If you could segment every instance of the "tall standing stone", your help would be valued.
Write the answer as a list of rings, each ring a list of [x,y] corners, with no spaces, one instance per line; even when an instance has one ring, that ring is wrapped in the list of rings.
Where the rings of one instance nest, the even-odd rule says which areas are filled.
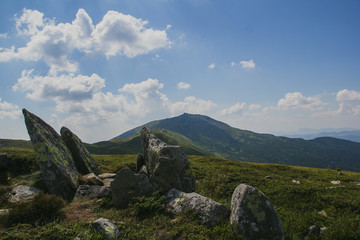
[[[143,147],[143,154],[147,172],[151,182],[156,190],[158,190],[164,193],[173,188],[179,189],[184,192],[195,192],[195,179],[192,175],[191,166],[190,162],[183,151],[177,146],[169,145],[163,142],[154,135],[148,128],[144,127],[141,132],[142,143]]]
[[[39,156],[38,162],[44,180],[50,193],[59,195],[68,200],[72,199],[77,189],[78,183],[78,178],[79,174],[71,154],[59,134],[49,125],[37,116],[29,112],[25,109],[23,109],[23,114],[25,118],[25,123],[32,143],[34,147],[35,152],[37,152]]]
[[[262,192],[251,186],[244,184],[240,184],[235,190],[232,196],[230,222],[235,228],[238,234],[240,234],[247,239],[281,240],[286,238],[285,237],[284,231],[278,215],[270,202]]]
[[[60,131],[63,140],[70,151],[75,162],[77,169],[80,173],[84,175],[90,173],[95,173],[96,175],[99,173],[99,169],[96,163],[88,151],[84,146],[80,138],[67,128],[66,127],[62,127]]]

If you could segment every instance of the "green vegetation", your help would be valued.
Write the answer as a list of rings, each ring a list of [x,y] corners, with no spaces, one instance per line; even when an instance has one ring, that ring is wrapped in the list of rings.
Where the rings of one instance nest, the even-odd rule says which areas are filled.
[[[308,234],[308,228],[313,225],[324,226],[329,229],[319,237],[312,237],[308,239],[360,239],[360,186],[356,183],[360,181],[360,173],[341,171],[343,175],[339,175],[339,170],[287,166],[283,165],[242,162],[194,155],[189,157],[192,164],[192,170],[197,180],[196,191],[200,194],[211,198],[229,207],[234,189],[241,183],[245,183],[255,187],[263,192],[272,203],[280,216],[288,239],[304,239]],[[0,208],[27,209],[22,211],[15,210],[12,214],[16,216],[21,216],[22,212],[32,212],[31,218],[14,218],[8,223],[0,226],[0,239],[73,239],[77,236],[81,239],[101,239],[91,229],[91,222],[100,217],[108,218],[120,228],[120,239],[241,239],[227,221],[213,229],[209,229],[199,224],[196,214],[192,210],[175,216],[165,212],[164,198],[155,194],[148,198],[139,198],[126,209],[115,209],[108,198],[99,201],[85,200],[69,203],[64,209],[62,204],[55,203],[55,207],[48,206],[43,217],[38,211],[48,203],[11,206],[1,197]],[[134,171],[136,163],[136,155],[93,155],[102,172],[115,172],[126,166]],[[7,186],[0,186],[0,195],[4,196],[16,182],[27,183],[31,185],[38,183],[39,171],[12,178]],[[80,216],[77,220],[72,220],[77,205]],[[332,185],[330,181],[340,181],[340,185]],[[298,180],[301,184],[294,184],[291,180]],[[324,210],[327,216],[318,213]]]
[[[249,162],[272,163],[301,166],[325,168],[330,167],[334,169],[338,167],[345,170],[360,172],[360,143],[331,138],[321,138],[307,141],[302,139],[279,137],[268,134],[260,134],[231,127],[226,124],[202,115],[184,114],[180,116],[152,122],[144,125],[152,130],[161,139],[171,144],[180,145],[185,153],[189,155],[201,155]],[[123,134],[112,140],[86,146],[92,154],[135,154],[141,152],[141,141],[139,136],[140,126]]]

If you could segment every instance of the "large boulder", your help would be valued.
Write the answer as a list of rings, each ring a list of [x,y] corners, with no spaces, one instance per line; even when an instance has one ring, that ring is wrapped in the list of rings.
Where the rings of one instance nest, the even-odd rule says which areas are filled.
[[[147,175],[141,174],[135,174],[128,168],[123,168],[117,172],[114,181],[112,181],[110,185],[112,196],[112,200],[115,207],[122,208],[126,208],[132,199],[136,197],[151,196],[155,190],[149,180]]]
[[[104,236],[102,237],[107,240],[114,240],[118,238],[120,234],[120,232],[116,225],[109,221],[108,219],[104,218],[100,218],[98,219],[92,223],[92,228],[93,226],[94,230]]]
[[[244,184],[240,184],[235,190],[232,196],[230,222],[235,228],[238,234],[240,234],[247,239],[255,239],[274,240],[285,239],[284,231],[278,215],[270,202],[262,192],[251,186]]]
[[[60,131],[63,140],[70,151],[75,162],[78,171],[82,174],[94,173],[97,174],[99,173],[99,169],[96,163],[88,151],[84,146],[83,143],[80,138],[67,128],[66,127],[62,127]]]
[[[203,196],[194,192],[192,193],[185,193],[180,191],[176,189],[171,189],[167,194],[168,203],[167,208],[171,213],[177,214],[189,209],[194,210],[197,214],[201,223],[206,226],[211,228],[225,220],[229,215],[229,210],[223,205],[209,198]]]
[[[141,132],[143,150],[143,154],[147,172],[152,183],[156,190],[165,193],[171,189],[175,188],[185,192],[195,192],[195,179],[192,175],[191,166],[190,162],[183,151],[177,146],[169,145],[163,142],[154,135],[148,128],[144,127]]]
[[[109,187],[104,186],[100,186],[80,185],[77,190],[74,199],[77,200],[75,199],[88,198],[92,199],[95,198],[100,198],[107,197],[111,195],[111,191]]]
[[[23,109],[23,114],[25,118],[25,123],[32,143],[36,152],[38,153],[39,157],[38,161],[44,182],[45,182],[50,193],[59,195],[68,200],[72,200],[73,197],[77,189],[79,173],[76,168],[76,166],[71,154],[59,134],[49,125],[37,116],[29,112],[25,109]]]
[[[8,201],[13,203],[26,202],[32,201],[36,195],[37,195],[41,192],[38,189],[32,186],[19,185],[15,187],[14,187],[11,192]]]

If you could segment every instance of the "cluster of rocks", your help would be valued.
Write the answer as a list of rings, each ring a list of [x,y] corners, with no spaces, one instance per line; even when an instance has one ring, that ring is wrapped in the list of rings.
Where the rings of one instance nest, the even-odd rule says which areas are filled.
[[[128,168],[123,168],[115,174],[101,174],[97,176],[99,170],[94,160],[84,146],[79,138],[68,129],[64,127],[60,130],[61,136],[50,126],[38,117],[23,108],[27,129],[35,150],[39,155],[39,164],[42,175],[50,193],[62,196],[68,200],[77,199],[85,197],[92,198],[101,198],[111,195],[114,206],[124,209],[135,197],[150,196],[153,192],[157,191],[167,196],[167,210],[175,214],[191,209],[196,212],[201,224],[211,228],[228,219],[238,233],[249,239],[284,239],[285,236],[281,222],[275,210],[270,202],[261,191],[245,184],[240,184],[233,193],[230,209],[219,203],[195,192],[195,179],[192,174],[191,163],[179,146],[168,145],[160,140],[147,127],[141,130],[143,153],[137,156],[137,165],[135,174]],[[117,227],[108,220],[101,218],[93,223],[93,227],[108,239],[116,239],[120,233]],[[92,185],[80,185],[81,180],[92,183]]]

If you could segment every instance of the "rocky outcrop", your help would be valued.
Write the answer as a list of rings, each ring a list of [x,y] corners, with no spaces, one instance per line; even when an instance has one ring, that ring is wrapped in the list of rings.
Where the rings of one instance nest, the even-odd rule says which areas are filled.
[[[60,136],[53,128],[38,117],[24,109],[23,110],[23,114],[25,118],[25,122],[30,138],[35,150],[39,156],[38,162],[42,175],[43,179],[47,186],[49,192],[54,194],[59,195],[68,200],[72,199],[76,191],[78,184],[78,178],[79,174],[71,154]]]
[[[144,127],[141,132],[143,150],[143,154],[147,172],[150,180],[156,190],[165,193],[171,189],[175,188],[185,192],[195,192],[195,179],[192,175],[191,166],[190,162],[183,151],[181,150],[179,146],[174,146],[166,144],[156,137],[148,128]]]
[[[235,227],[236,231],[247,239],[259,239],[272,240],[285,239],[284,231],[280,220],[275,210],[270,202],[263,193],[255,188],[245,184],[240,184],[235,190],[232,196],[231,205],[230,223]]]
[[[100,218],[98,219],[92,223],[92,226],[94,230],[102,235],[103,235],[104,239],[109,240],[114,240],[118,238],[120,234],[120,232],[116,225],[115,225],[107,219],[105,218]]]
[[[115,207],[119,208],[123,208],[127,207],[130,201],[135,197],[150,196],[155,190],[151,184],[147,176],[143,174],[135,174],[128,168],[123,168],[116,173],[115,181],[112,181],[110,186],[112,194],[112,200]]]
[[[192,193],[185,193],[180,191],[176,189],[171,189],[167,194],[168,203],[167,204],[167,209],[171,212],[177,214],[189,209],[193,209],[197,214],[201,223],[202,224],[208,227],[213,227],[217,225],[226,219],[229,215],[229,210],[223,205],[209,198],[203,196],[194,192]]]
[[[77,136],[67,128],[66,127],[62,127],[60,131],[63,140],[70,151],[76,165],[77,169],[81,174],[85,174],[92,173],[98,174],[99,170],[97,165],[96,163],[90,154],[84,146],[80,138]]]
[[[91,199],[96,198],[100,198],[107,197],[111,195],[111,191],[109,187],[101,186],[100,186],[81,185],[80,185],[77,190],[74,198],[75,200],[83,198],[89,198]]]
[[[15,187],[14,187],[11,192],[8,201],[13,203],[28,202],[33,200],[35,196],[39,194],[40,192],[41,191],[36,188],[31,186],[19,185]]]

